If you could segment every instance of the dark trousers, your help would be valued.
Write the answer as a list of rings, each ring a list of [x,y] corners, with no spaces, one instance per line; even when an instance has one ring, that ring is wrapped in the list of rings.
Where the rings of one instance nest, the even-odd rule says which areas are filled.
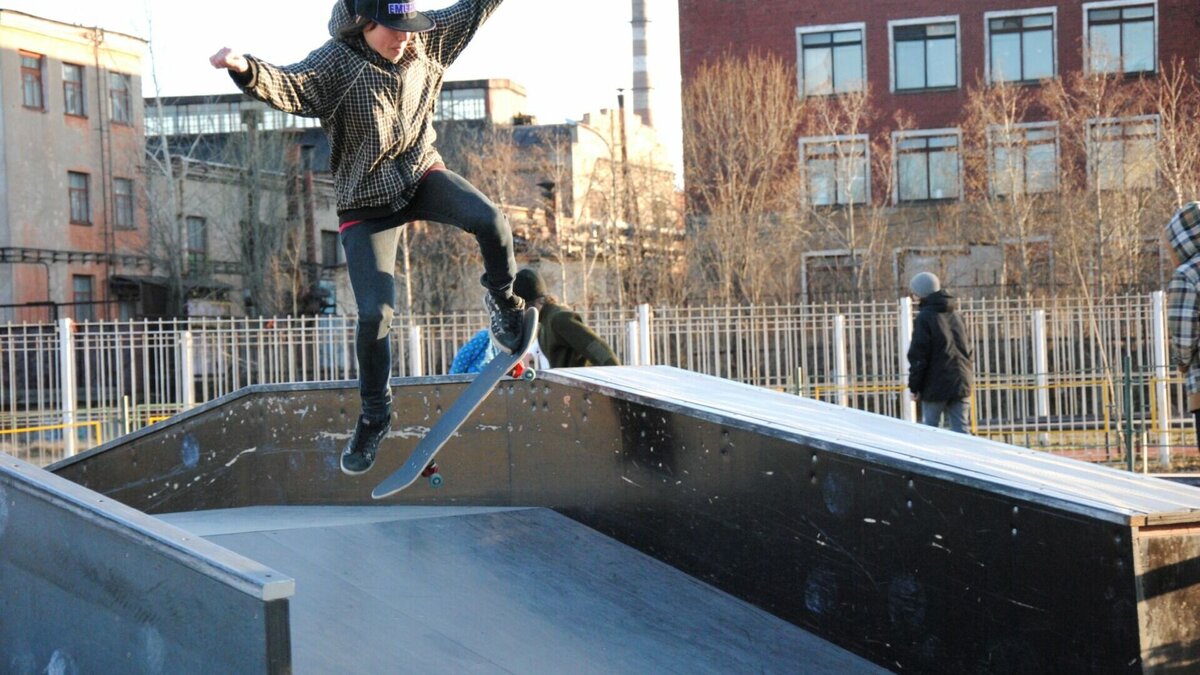
[[[395,274],[400,228],[410,222],[421,220],[453,225],[475,236],[482,254],[484,265],[483,285],[490,290],[507,294],[510,290],[516,269],[511,230],[503,214],[490,200],[462,177],[448,170],[429,172],[422,181],[409,205],[400,213],[385,218],[362,221],[346,228],[341,235],[358,314],[356,345],[362,413],[375,418],[391,414],[391,394],[389,382],[392,361],[389,333],[395,309],[396,282]]]
[[[1194,419],[1194,429],[1197,439],[1197,447],[1200,448],[1200,410],[1193,411]]]

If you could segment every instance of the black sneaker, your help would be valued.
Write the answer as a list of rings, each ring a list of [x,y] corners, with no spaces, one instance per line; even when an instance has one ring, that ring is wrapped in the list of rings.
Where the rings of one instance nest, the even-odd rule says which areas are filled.
[[[364,415],[360,415],[352,438],[341,455],[340,463],[342,472],[348,475],[359,475],[371,469],[374,464],[380,442],[386,435],[390,427],[390,416],[378,419],[373,419]]]
[[[484,303],[490,315],[490,333],[492,342],[500,349],[507,353],[512,353],[521,347],[523,336],[523,318],[524,300],[517,295],[501,296],[489,291],[485,293]]]

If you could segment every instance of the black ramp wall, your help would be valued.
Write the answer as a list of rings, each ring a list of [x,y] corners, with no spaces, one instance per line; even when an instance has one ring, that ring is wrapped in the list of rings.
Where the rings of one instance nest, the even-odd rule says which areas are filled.
[[[556,510],[891,669],[942,672],[1164,672],[1200,667],[1200,626],[1193,609],[1200,605],[1200,490],[665,367],[620,367],[549,371],[534,383],[504,382],[439,456],[448,483],[438,491],[419,483],[387,503],[545,506]],[[59,474],[150,513],[275,504],[368,504],[370,488],[400,462],[467,380],[452,378],[395,381],[396,418],[377,469],[362,478],[348,479],[337,471],[337,453],[357,413],[354,390],[344,385],[251,388],[54,467]]]

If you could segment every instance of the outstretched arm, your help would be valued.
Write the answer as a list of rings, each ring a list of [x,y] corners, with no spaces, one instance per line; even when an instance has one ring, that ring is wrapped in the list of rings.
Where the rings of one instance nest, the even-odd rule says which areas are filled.
[[[479,28],[499,6],[503,0],[460,0],[454,4],[443,9],[426,12],[436,23],[436,27],[427,37],[428,53],[443,66],[448,66],[456,60]]]
[[[219,69],[223,68],[235,73],[241,74],[249,71],[249,65],[244,55],[234,52],[230,47],[222,47],[217,53],[210,57],[210,62],[213,67]]]
[[[327,81],[336,75],[328,45],[314,51],[301,62],[288,66],[278,67],[247,54],[238,53],[227,47],[223,47],[210,57],[210,64],[215,68],[228,70],[232,79],[244,92],[282,111],[302,116],[319,117],[326,115],[329,98]]]

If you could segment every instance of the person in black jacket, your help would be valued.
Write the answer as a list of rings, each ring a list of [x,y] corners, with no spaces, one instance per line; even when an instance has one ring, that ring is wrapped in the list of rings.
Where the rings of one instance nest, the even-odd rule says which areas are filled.
[[[224,46],[209,59],[213,68],[226,69],[240,90],[276,109],[296,115],[319,118],[329,141],[341,237],[358,312],[356,339],[361,410],[353,435],[341,454],[341,471],[353,475],[369,470],[390,427],[392,399],[389,380],[392,363],[389,333],[395,308],[395,266],[401,226],[419,220],[450,224],[476,236],[483,261],[483,298],[490,315],[490,337],[497,347],[511,353],[522,341],[522,302],[510,288],[516,269],[511,228],[500,209],[468,181],[445,166],[434,144],[433,110],[441,92],[444,74],[503,0],[463,0],[430,12],[417,11],[414,3],[371,0],[335,0],[328,25],[330,39],[298,63],[282,67]]]
[[[539,308],[539,326],[538,345],[551,368],[620,365],[615,353],[606,342],[583,322],[579,314],[559,304],[555,298],[547,293],[545,282],[534,269],[524,268],[517,272],[513,286],[514,293],[521,297],[528,306]]]
[[[911,292],[919,298],[919,310],[914,320],[913,335],[907,354],[909,365],[908,387],[915,401],[920,402],[923,422],[931,426],[940,426],[941,417],[945,415],[950,428],[955,432],[969,433],[968,414],[970,397],[973,385],[973,352],[964,322],[957,312],[955,298],[942,290],[937,276],[926,271],[914,276],[910,283]]]

